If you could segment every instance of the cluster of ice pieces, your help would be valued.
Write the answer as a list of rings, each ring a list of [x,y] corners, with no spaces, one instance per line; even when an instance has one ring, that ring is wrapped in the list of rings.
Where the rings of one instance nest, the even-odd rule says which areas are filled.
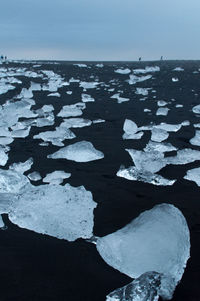
[[[190,256],[190,235],[186,220],[180,211],[172,205],[168,204],[160,204],[142,213],[125,227],[109,235],[97,239],[96,246],[98,251],[104,260],[111,266],[123,273],[133,278],[137,279],[124,288],[118,289],[107,296],[107,301],[123,301],[127,300],[134,301],[157,301],[160,295],[164,300],[170,300],[178,283],[181,279],[187,262]]]

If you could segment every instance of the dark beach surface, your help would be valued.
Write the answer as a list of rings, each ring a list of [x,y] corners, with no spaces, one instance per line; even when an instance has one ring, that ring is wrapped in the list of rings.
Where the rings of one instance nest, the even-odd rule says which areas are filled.
[[[200,167],[200,160],[186,165],[170,165],[163,168],[159,174],[168,179],[177,179],[173,186],[157,186],[136,181],[131,181],[115,176],[122,164],[128,167],[134,164],[125,149],[130,148],[142,150],[149,141],[151,136],[150,131],[145,131],[144,136],[139,140],[122,140],[124,119],[131,119],[139,126],[148,125],[152,122],[158,124],[162,122],[178,124],[186,120],[190,120],[190,125],[182,127],[177,133],[170,133],[167,141],[179,149],[189,148],[199,150],[198,146],[191,145],[189,141],[195,134],[194,124],[200,122],[200,118],[191,111],[193,106],[200,104],[200,72],[195,73],[200,67],[200,61],[162,61],[158,62],[103,62],[104,68],[96,67],[97,62],[86,62],[88,68],[81,68],[70,62],[59,62],[55,64],[42,63],[39,69],[44,70],[52,70],[63,77],[67,82],[71,77],[85,81],[92,81],[98,77],[99,82],[110,84],[108,88],[115,88],[113,92],[106,90],[104,85],[98,85],[99,89],[88,89],[86,93],[95,98],[95,102],[89,102],[81,117],[88,119],[105,119],[105,123],[92,124],[88,127],[72,129],[77,137],[72,140],[65,140],[63,144],[68,145],[83,140],[91,141],[95,148],[103,152],[105,157],[101,160],[84,163],[79,163],[62,159],[47,159],[47,155],[57,151],[59,147],[50,145],[46,147],[38,145],[42,140],[33,139],[34,135],[46,130],[54,130],[61,122],[63,118],[55,117],[55,125],[41,128],[32,127],[29,136],[23,139],[17,139],[10,145],[9,160],[3,169],[7,169],[14,162],[22,162],[33,156],[34,164],[27,174],[33,171],[39,171],[42,177],[55,170],[63,170],[71,173],[71,177],[64,182],[76,186],[82,185],[93,194],[93,198],[98,207],[94,210],[94,235],[101,236],[114,232],[124,226],[143,211],[152,208],[155,204],[169,203],[174,205],[181,210],[187,221],[191,236],[191,256],[189,260],[183,277],[174,294],[173,301],[200,301],[199,279],[200,275],[200,188],[194,182],[183,179],[188,169]],[[82,239],[71,242],[36,233],[19,227],[11,223],[6,214],[2,218],[8,229],[0,231],[0,272],[1,276],[0,287],[0,301],[104,301],[107,294],[113,290],[131,282],[130,278],[107,265],[99,255],[94,245]],[[59,88],[60,97],[47,97],[48,91],[33,92],[36,105],[31,109],[37,109],[46,104],[53,104],[55,116],[63,106],[81,101],[81,94],[83,90],[78,83],[71,83],[70,86]],[[114,73],[117,68],[144,68],[148,66],[159,66],[161,70],[154,73],[152,78],[134,85],[128,84],[129,75]],[[0,96],[0,105],[18,95],[23,87],[29,88],[31,81],[42,83],[40,78],[16,77],[22,80],[22,84],[17,85],[15,90],[10,91]],[[156,116],[157,100],[165,100],[169,109],[168,116]],[[146,100],[140,100],[144,96],[135,94],[136,87],[151,88],[157,92],[150,90]],[[129,98],[130,101],[118,104],[116,100],[109,98],[119,90],[123,91],[120,96]],[[33,64],[24,63],[10,63],[5,67],[24,67],[34,71]],[[176,67],[182,67],[185,71],[178,72],[172,71]],[[151,109],[151,113],[144,113],[145,108]],[[183,108],[176,108],[175,104],[182,104]],[[173,82],[173,77],[178,77],[179,81]],[[65,94],[67,90],[72,91],[72,95]],[[41,185],[43,181],[39,181],[33,185]],[[115,82],[110,83],[114,78]]]

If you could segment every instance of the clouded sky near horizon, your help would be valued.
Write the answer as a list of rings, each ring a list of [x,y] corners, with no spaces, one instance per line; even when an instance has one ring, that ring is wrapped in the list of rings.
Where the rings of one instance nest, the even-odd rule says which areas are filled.
[[[137,60],[140,55],[145,60],[159,59],[162,54],[167,59],[200,59],[200,22],[199,18],[200,4],[200,0],[95,0],[6,0],[0,2],[0,53],[6,55],[10,58],[25,59],[49,59],[72,60]]]

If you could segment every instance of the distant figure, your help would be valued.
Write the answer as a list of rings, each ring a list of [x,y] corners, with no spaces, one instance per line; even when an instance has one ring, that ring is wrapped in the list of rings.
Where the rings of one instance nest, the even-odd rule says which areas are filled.
[[[141,57],[139,57],[139,61],[141,61]]]
[[[161,56],[160,60],[163,60],[163,56]]]
[[[5,56],[5,62],[7,60],[7,56]]]
[[[4,55],[1,55],[1,59],[2,61],[4,57],[2,56]]]

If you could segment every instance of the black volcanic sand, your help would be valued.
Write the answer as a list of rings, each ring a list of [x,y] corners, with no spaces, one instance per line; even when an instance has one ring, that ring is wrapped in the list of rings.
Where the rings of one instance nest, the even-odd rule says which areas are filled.
[[[56,160],[47,159],[47,155],[57,151],[58,147],[50,145],[47,147],[39,146],[40,140],[31,138],[36,134],[46,130],[52,130],[61,123],[62,119],[57,117],[54,126],[40,128],[32,127],[29,137],[22,139],[17,139],[10,145],[9,160],[4,168],[6,169],[14,162],[24,161],[31,157],[35,158],[34,163],[27,174],[33,171],[39,171],[43,178],[47,173],[57,170],[65,170],[73,175],[66,181],[74,186],[84,185],[87,190],[92,192],[94,200],[98,205],[94,212],[94,235],[103,236],[121,228],[143,211],[151,208],[155,205],[164,202],[173,204],[181,210],[187,220],[191,235],[191,255],[181,282],[178,286],[173,297],[172,301],[200,301],[199,281],[200,271],[200,188],[193,182],[182,179],[188,170],[200,166],[199,160],[190,164],[178,166],[167,166],[160,171],[161,175],[169,179],[178,179],[174,186],[160,187],[135,181],[131,181],[115,176],[121,164],[128,166],[133,165],[132,161],[125,148],[143,149],[150,138],[150,131],[146,131],[141,140],[122,140],[124,119],[130,119],[136,122],[138,126],[147,125],[152,121],[156,123],[164,122],[176,124],[188,119],[192,125],[181,128],[177,133],[171,133],[167,141],[171,143],[179,149],[188,148],[199,149],[188,142],[196,133],[192,124],[200,122],[200,118],[191,111],[192,107],[200,103],[200,73],[192,73],[200,68],[200,61],[166,61],[161,62],[120,63],[114,62],[104,63],[104,68],[97,68],[94,63],[88,61],[89,68],[81,68],[70,63],[49,64],[45,63],[37,69],[46,70],[52,70],[68,80],[72,77],[87,81],[93,81],[97,76],[100,82],[108,84],[110,80],[115,79],[119,81],[107,88],[115,88],[114,92],[105,91],[104,85],[97,89],[87,89],[87,93],[95,98],[95,103],[86,103],[87,107],[83,112],[82,117],[92,119],[103,118],[106,122],[79,129],[71,129],[78,136],[72,140],[65,140],[63,144],[68,145],[83,140],[88,140],[99,150],[103,152],[106,157],[102,160],[85,163],[81,163],[60,159]],[[1,262],[0,301],[9,301],[104,301],[107,294],[113,290],[129,283],[131,279],[110,267],[105,263],[96,250],[95,245],[81,239],[74,242],[70,242],[35,233],[10,223],[6,214],[3,218],[8,229],[0,231],[0,254]],[[83,91],[76,82],[69,86],[58,89],[61,97],[47,97],[48,91],[40,92],[34,92],[35,110],[45,104],[53,104],[56,115],[64,105],[80,102]],[[154,72],[152,79],[131,86],[125,81],[130,75],[115,74],[114,70],[121,67],[140,68],[155,65],[160,66],[162,72]],[[16,89],[1,96],[1,104],[17,95],[21,91],[21,87],[29,87],[31,81],[42,83],[42,79],[19,77],[23,81],[23,85],[17,85]],[[156,116],[157,100],[164,100],[168,102],[167,106],[170,110],[167,116]],[[156,93],[149,91],[148,99],[141,101],[142,95],[135,94],[135,87],[145,87],[155,89]],[[129,102],[118,104],[115,99],[109,98],[119,90],[122,90],[121,96],[130,98]],[[26,67],[30,70],[35,70],[31,64],[10,64],[8,66]],[[183,67],[185,72],[173,72],[174,67]],[[150,108],[153,114],[143,112],[144,108]],[[179,82],[172,82],[172,77],[179,77]],[[73,95],[67,95],[66,90],[73,90]],[[175,104],[183,104],[184,108],[176,108]]]

